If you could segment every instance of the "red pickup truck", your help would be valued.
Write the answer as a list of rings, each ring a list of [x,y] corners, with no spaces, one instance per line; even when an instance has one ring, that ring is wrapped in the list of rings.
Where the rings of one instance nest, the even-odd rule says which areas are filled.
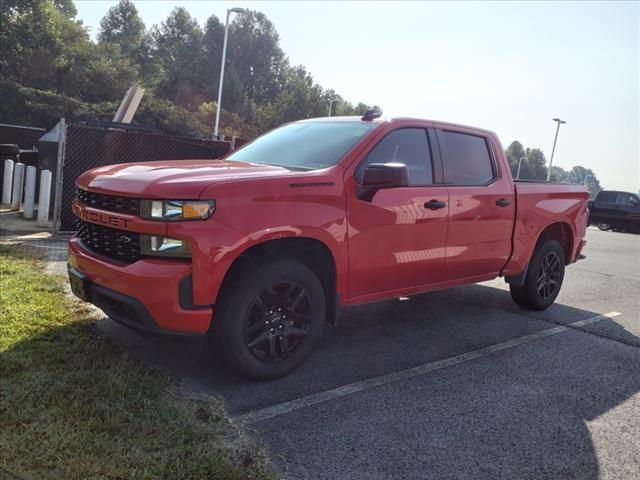
[[[383,119],[369,112],[363,117],[334,117],[298,121],[279,127],[219,160],[169,161],[114,165],[90,170],[77,179],[77,198],[72,202],[79,228],[69,244],[69,277],[75,295],[102,308],[115,321],[144,332],[197,336],[206,334],[236,368],[257,378],[280,377],[298,366],[316,345],[326,322],[335,322],[342,307],[504,277],[518,306],[541,310],[552,304],[561,289],[565,266],[581,257],[588,217],[585,187],[514,181],[497,135],[489,131],[435,121],[405,118]]]

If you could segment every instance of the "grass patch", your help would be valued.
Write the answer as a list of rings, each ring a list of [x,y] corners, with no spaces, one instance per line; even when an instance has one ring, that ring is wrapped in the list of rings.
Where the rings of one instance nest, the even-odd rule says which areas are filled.
[[[192,402],[179,399],[170,394],[170,379],[160,372],[141,366],[101,338],[87,309],[64,293],[64,279],[44,274],[42,263],[23,251],[0,244],[0,478],[82,479],[97,478],[122,479],[244,479],[269,477],[266,460],[257,447],[252,447],[226,419],[221,405],[215,402]]]

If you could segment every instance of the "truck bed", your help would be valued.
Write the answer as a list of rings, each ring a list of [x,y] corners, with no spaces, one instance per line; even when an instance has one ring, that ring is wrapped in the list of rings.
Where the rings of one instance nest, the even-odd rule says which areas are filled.
[[[514,224],[512,254],[503,272],[506,275],[518,274],[525,270],[541,231],[553,225],[554,234],[561,238],[572,239],[565,253],[567,263],[573,263],[584,244],[577,244],[573,239],[584,237],[588,221],[588,213],[587,202],[589,195],[584,185],[566,184],[554,184],[536,181],[515,181],[514,186],[516,197],[516,213]]]

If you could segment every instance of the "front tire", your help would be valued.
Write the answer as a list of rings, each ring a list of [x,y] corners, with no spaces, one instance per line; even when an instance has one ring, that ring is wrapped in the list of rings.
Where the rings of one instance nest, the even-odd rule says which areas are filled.
[[[234,273],[229,285],[222,291],[218,309],[214,317],[212,334],[215,346],[220,349],[225,359],[238,370],[256,379],[270,379],[283,376],[295,369],[306,359],[321,338],[324,326],[326,302],[322,286],[316,275],[306,266],[296,261],[287,259],[255,260]]]
[[[564,253],[559,243],[553,240],[547,240],[537,246],[532,256],[523,286],[510,285],[511,297],[516,304],[524,308],[532,310],[543,310],[549,307],[556,299],[560,291],[564,277],[565,267]]]
[[[607,223],[602,223],[602,222],[596,224],[599,229],[603,231],[607,231],[611,229],[611,225]]]

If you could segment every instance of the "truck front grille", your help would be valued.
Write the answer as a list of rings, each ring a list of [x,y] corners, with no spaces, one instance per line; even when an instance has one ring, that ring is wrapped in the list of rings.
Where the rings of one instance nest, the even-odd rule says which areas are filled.
[[[140,233],[132,232],[110,228],[77,219],[77,236],[85,247],[94,252],[105,257],[124,263],[128,264],[132,263],[141,258],[140,249]]]
[[[140,199],[136,198],[107,195],[99,194],[87,191],[80,188],[76,188],[76,198],[82,203],[88,206],[104,210],[118,212],[133,215],[140,215]]]

